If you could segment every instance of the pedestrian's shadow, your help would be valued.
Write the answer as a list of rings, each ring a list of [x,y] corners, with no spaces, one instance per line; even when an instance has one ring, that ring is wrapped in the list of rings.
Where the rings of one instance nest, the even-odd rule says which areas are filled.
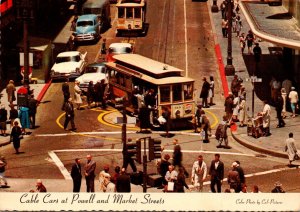
[[[10,186],[6,185],[1,185],[0,188],[10,188]]]
[[[171,138],[175,136],[175,134],[171,133],[167,134],[165,133],[159,135],[162,137],[169,138]]]

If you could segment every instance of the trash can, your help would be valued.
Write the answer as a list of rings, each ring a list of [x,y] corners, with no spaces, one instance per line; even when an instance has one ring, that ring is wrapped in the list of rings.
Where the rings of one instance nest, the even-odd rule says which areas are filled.
[[[17,92],[17,104],[19,108],[21,106],[28,107],[28,91],[26,87],[22,87],[18,89]]]

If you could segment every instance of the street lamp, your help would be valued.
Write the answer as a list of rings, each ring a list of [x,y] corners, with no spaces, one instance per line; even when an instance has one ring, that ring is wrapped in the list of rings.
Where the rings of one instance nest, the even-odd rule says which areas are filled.
[[[225,67],[225,75],[228,76],[233,76],[235,73],[235,69],[232,63],[233,58],[232,57],[232,18],[233,4],[233,0],[226,0],[227,2],[227,11],[228,29],[228,39],[227,56],[227,63]]]
[[[213,5],[211,7],[211,12],[216,13],[220,10],[219,9],[217,5],[217,0],[213,0]]]

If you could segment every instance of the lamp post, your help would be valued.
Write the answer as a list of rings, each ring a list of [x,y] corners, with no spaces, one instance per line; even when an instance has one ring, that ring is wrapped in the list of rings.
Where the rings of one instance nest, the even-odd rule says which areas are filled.
[[[233,58],[232,57],[232,17],[233,5],[233,1],[231,0],[227,0],[227,11],[228,29],[228,39],[227,56],[227,63],[225,67],[225,75],[228,76],[233,76],[235,73],[235,69],[232,63]]]
[[[211,7],[211,12],[216,13],[220,10],[219,9],[217,5],[217,0],[213,0],[213,5]]]
[[[24,85],[29,85],[29,50],[28,31],[28,21],[33,18],[34,1],[32,0],[17,0],[16,2],[17,14],[17,18],[22,20],[23,22],[23,37],[24,61]]]

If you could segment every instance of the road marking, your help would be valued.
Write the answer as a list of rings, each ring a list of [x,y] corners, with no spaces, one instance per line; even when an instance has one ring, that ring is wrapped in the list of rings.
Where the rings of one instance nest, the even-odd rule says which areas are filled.
[[[48,152],[49,155],[53,161],[59,169],[62,174],[66,180],[71,180],[72,178],[70,174],[67,169],[66,169],[64,165],[58,157],[54,152],[55,151],[52,151]]]
[[[55,150],[48,152],[49,155],[53,161],[59,169],[66,180],[68,180],[72,179],[69,172],[68,171],[64,166],[64,165],[61,161],[56,154],[56,153],[63,152],[109,152],[107,151],[114,152],[122,152],[122,149],[64,149],[60,150]],[[245,156],[254,157],[256,156],[252,154],[248,154],[229,152],[222,152],[206,151],[198,150],[200,151],[192,150],[182,150],[182,152],[187,153],[201,153],[212,154],[219,153],[225,155],[225,154],[230,155],[234,155]],[[245,177],[250,178],[250,177],[263,175],[284,171],[298,168],[296,167],[292,167],[294,168],[282,168],[264,171],[255,173],[247,174],[246,173]],[[211,183],[208,181],[203,183],[205,184],[203,185],[208,185]],[[173,152],[173,150],[164,150],[164,152]],[[224,178],[223,181],[227,181],[227,178]],[[194,186],[188,186],[192,188]]]
[[[188,52],[187,47],[188,49],[187,44],[188,40],[187,39],[187,24],[186,9],[186,0],[184,0],[184,23],[185,39],[185,61],[186,77],[188,77]]]

